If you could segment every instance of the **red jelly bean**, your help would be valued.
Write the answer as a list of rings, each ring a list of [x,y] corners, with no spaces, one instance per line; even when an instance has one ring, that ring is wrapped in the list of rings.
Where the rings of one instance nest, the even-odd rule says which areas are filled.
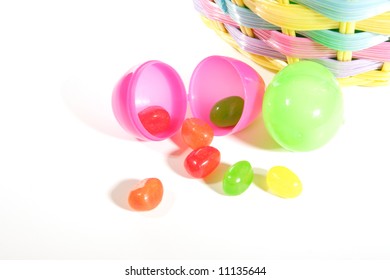
[[[195,149],[206,146],[210,145],[214,137],[214,133],[210,125],[206,122],[200,119],[196,118],[189,118],[184,121],[182,126],[181,133],[183,140],[187,145],[193,149]]]
[[[170,116],[168,112],[163,108],[159,106],[150,106],[139,112],[138,115],[141,122],[144,127],[149,133],[153,135],[157,135],[167,131],[170,125]]]
[[[190,175],[196,178],[201,178],[205,177],[211,173],[216,169],[220,162],[220,151],[215,148],[210,146],[206,146],[197,149],[191,152],[186,158],[184,164],[185,168]]]
[[[163,194],[163,186],[160,180],[156,178],[149,178],[141,181],[135,185],[135,189],[131,191],[128,198],[128,202],[131,208],[137,211],[144,211],[151,210],[158,206],[162,200]]]

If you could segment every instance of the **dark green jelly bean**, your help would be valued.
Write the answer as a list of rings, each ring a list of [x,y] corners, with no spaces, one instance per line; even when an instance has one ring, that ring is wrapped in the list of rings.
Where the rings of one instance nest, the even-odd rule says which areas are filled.
[[[213,124],[219,127],[227,127],[236,125],[240,119],[242,114],[244,105],[244,99],[238,96],[230,96],[219,101],[214,105],[210,113],[210,119]]]
[[[239,161],[229,168],[229,170],[225,173],[223,181],[223,190],[225,194],[230,195],[239,195],[248,189],[252,182],[254,177],[254,173],[251,164],[247,161]]]

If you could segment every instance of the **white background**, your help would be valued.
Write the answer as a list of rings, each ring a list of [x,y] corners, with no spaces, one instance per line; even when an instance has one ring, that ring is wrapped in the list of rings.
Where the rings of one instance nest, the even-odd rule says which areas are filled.
[[[111,92],[117,80],[132,66],[153,59],[168,63],[178,71],[187,87],[192,71],[201,60],[210,55],[224,55],[238,58],[255,67],[268,85],[274,75],[240,55],[203,24],[190,1],[36,1],[11,1],[0,5],[0,130],[0,259],[191,259],[214,260],[266,259],[323,260],[365,259],[378,260],[390,259],[390,198],[389,164],[390,152],[389,119],[390,87],[371,88],[351,87],[343,89],[345,104],[345,123],[329,144],[316,151],[301,153],[286,152],[277,146],[265,131],[261,116],[249,127],[236,135],[215,138],[212,145],[221,150],[222,164],[215,174],[205,180],[189,178],[183,167],[183,160],[190,150],[182,147],[179,136],[160,142],[140,142],[124,132],[115,119],[111,110]],[[304,191],[299,198],[287,200],[273,196],[260,188],[264,172],[275,165],[286,165],[302,179]],[[151,212],[141,213],[130,211],[126,204],[128,190],[134,183],[148,177],[159,177],[165,186],[165,196],[160,206]],[[228,197],[220,194],[221,177],[226,167],[240,160],[249,160],[255,169],[255,183],[240,197]]]

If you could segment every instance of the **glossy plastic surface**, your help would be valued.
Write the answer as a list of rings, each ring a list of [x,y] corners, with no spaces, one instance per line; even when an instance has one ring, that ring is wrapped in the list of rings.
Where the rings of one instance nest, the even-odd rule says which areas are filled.
[[[148,61],[129,70],[118,82],[113,92],[112,101],[112,107],[115,116],[122,127],[137,138],[143,140],[152,140],[156,141],[163,140],[171,136],[179,130],[185,117],[186,109],[186,93],[184,85],[179,75],[171,66],[159,61]],[[152,106],[159,106],[165,109],[170,115],[170,126],[162,134],[154,135],[147,130],[143,125],[138,115],[141,111]]]
[[[230,134],[237,132],[247,127],[258,115],[261,111],[265,87],[263,79],[260,76],[254,69],[245,63],[232,58],[221,56],[210,56],[201,61],[195,69],[191,77],[188,96],[191,110],[194,117],[202,119],[209,123],[214,130],[214,134],[218,136]],[[213,124],[210,119],[210,113],[213,107],[218,101],[232,96],[239,96],[244,99],[244,105],[243,112],[239,121],[234,127],[219,127]]]
[[[285,68],[275,76],[267,88],[264,99],[263,108],[263,115],[266,128],[275,141],[287,150],[294,151],[307,151],[319,148],[327,143],[337,132],[343,121],[343,100],[342,93],[337,81],[329,70],[323,66],[314,62],[302,61],[290,65]]]

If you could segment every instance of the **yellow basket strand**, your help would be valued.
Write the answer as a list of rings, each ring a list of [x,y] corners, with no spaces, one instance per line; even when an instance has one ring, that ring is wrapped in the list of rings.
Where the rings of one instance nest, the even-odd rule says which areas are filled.
[[[359,21],[356,24],[356,29],[385,35],[389,35],[390,33],[390,12],[387,12],[365,20]]]
[[[340,22],[339,31],[340,33],[345,34],[354,34],[355,32],[355,26],[356,26],[355,22]],[[350,51],[338,51],[337,54],[337,59],[340,61],[351,61],[352,59],[352,52]]]

